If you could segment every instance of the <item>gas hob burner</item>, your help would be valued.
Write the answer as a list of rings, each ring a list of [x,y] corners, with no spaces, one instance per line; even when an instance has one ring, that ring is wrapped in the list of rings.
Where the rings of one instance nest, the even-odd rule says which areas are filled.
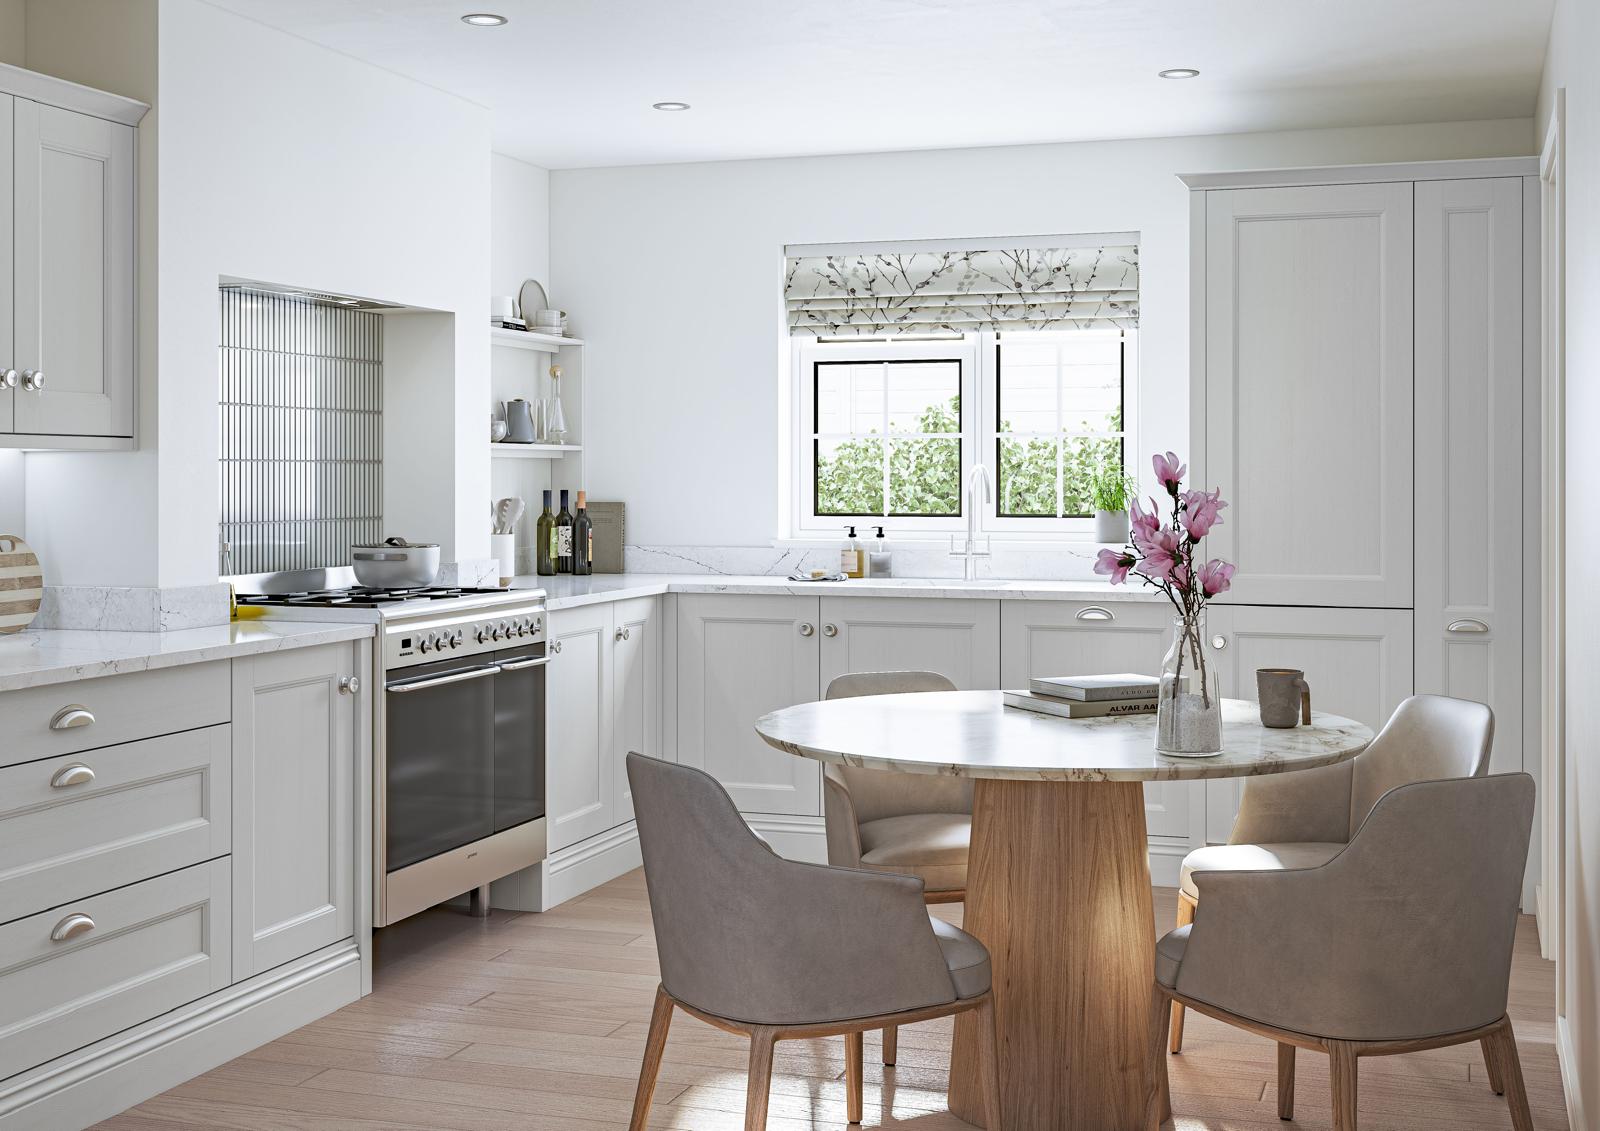
[[[416,601],[439,601],[506,593],[503,589],[444,586],[433,586],[402,588],[380,588],[352,586],[345,588],[297,591],[277,594],[239,594],[236,601],[242,605],[282,607],[349,608],[378,608]]]

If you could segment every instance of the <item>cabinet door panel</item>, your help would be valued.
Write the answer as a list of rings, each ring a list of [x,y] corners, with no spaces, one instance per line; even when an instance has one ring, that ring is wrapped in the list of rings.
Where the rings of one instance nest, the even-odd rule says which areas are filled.
[[[1009,689],[1025,689],[1030,679],[1045,676],[1129,672],[1158,675],[1172,612],[1168,606],[1151,603],[1118,602],[1006,601],[1002,603],[1002,685]],[[1201,790],[1191,782],[1150,782],[1144,786],[1147,832],[1150,836],[1188,838]]]
[[[1406,183],[1211,191],[1207,195],[1204,292],[1205,391],[1196,434],[1203,435],[1203,451],[1194,453],[1201,486],[1220,488],[1232,505],[1207,540],[1207,554],[1237,563],[1230,602],[1385,607],[1410,607],[1412,588],[1412,186]]]
[[[10,95],[0,95],[0,372],[19,367],[15,352],[14,325],[14,273],[12,267],[14,260],[13,200],[14,132],[13,117],[15,100]],[[0,434],[13,430],[14,390],[0,382]]]
[[[821,687],[824,694],[831,680],[846,673],[903,670],[932,670],[950,679],[962,690],[999,689],[1000,604],[997,600],[881,597],[822,597]]]
[[[561,848],[613,827],[615,760],[612,745],[613,684],[612,609],[607,605],[594,605],[550,613],[552,662],[548,665],[549,743],[547,758],[549,849]]]
[[[1495,773],[1522,770],[1522,542],[1516,535],[1523,518],[1522,382],[1522,184],[1520,178],[1418,183],[1416,190],[1417,403],[1428,407],[1417,420],[1418,509],[1415,534],[1422,550],[1416,566],[1416,689],[1483,701],[1494,709],[1497,721],[1492,766]]]
[[[1315,709],[1355,719],[1377,731],[1413,689],[1413,645],[1412,612],[1404,610],[1272,608],[1238,606],[1211,608],[1208,621],[1211,661],[1218,664],[1222,691],[1226,697],[1256,700],[1255,671],[1262,667],[1290,667],[1304,669]],[[1226,842],[1237,807],[1242,778],[1208,782],[1207,840]]]
[[[755,720],[770,711],[819,698],[819,601],[813,597],[689,595],[678,596],[679,762],[704,769],[722,782],[742,812],[818,816],[821,812],[820,764],[790,755],[768,746],[754,731]]]
[[[16,368],[44,371],[43,390],[14,392],[14,429],[17,433],[132,436],[133,427],[134,350],[133,179],[134,129],[85,115],[17,99],[14,106]]]
[[[626,756],[631,751],[655,757],[662,757],[660,695],[661,673],[661,641],[659,608],[655,597],[616,602],[614,606],[613,663],[615,709],[614,774],[616,800],[615,824],[634,819],[631,791],[626,772]]]
[[[341,693],[340,680],[356,673],[353,649],[364,645],[334,644],[254,656],[234,661],[234,976],[239,980],[350,936],[353,931],[353,800],[356,695]]]

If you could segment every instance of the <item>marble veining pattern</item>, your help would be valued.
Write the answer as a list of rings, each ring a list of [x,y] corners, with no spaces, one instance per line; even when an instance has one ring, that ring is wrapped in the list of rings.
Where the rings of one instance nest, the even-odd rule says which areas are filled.
[[[174,587],[45,586],[39,613],[30,627],[39,630],[79,630],[140,632],[149,633],[227,624],[229,617],[228,586],[220,582],[202,585]]]
[[[797,569],[837,569],[840,548],[830,545],[813,548],[624,545],[624,569],[630,573],[675,573],[785,576]],[[1084,543],[1046,549],[1028,549],[996,545],[991,556],[978,562],[981,578],[1070,581],[1095,581],[1093,569],[1100,544]],[[950,554],[948,547],[898,544],[890,540],[895,576],[909,578],[961,578],[963,562]]]
[[[1262,727],[1255,702],[1223,700],[1223,752],[1207,758],[1168,757],[1154,751],[1154,715],[1070,720],[1005,707],[998,691],[965,691],[852,698],[802,704],[767,714],[755,722],[757,732],[772,746],[801,757],[861,768],[982,778],[1048,781],[1163,781],[1266,775],[1338,763],[1359,753],[1371,740],[1374,732],[1354,720],[1315,711],[1311,725],[1279,730]]]
[[[104,630],[32,630],[0,638],[0,692],[112,675],[172,667],[234,657],[372,637],[376,627],[370,623],[253,620],[159,632]]]
[[[442,563],[435,583],[442,586],[455,586],[476,588],[497,587],[499,583],[499,564],[496,558],[481,558]]]

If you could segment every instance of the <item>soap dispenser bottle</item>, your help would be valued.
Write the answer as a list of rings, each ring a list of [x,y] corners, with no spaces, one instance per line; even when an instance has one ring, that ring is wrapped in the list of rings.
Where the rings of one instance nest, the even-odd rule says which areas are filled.
[[[864,552],[856,533],[856,526],[849,526],[847,538],[841,550],[841,559],[840,570],[849,578],[862,578],[864,571]]]
[[[883,526],[877,526],[875,543],[868,555],[868,567],[867,576],[872,577],[892,577],[892,561]]]

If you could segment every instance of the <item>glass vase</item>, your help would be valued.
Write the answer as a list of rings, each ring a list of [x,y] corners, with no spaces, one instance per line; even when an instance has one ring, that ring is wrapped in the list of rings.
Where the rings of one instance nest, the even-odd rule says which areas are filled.
[[[1218,674],[1214,663],[1209,662],[1204,643],[1206,639],[1206,612],[1203,607],[1190,617],[1174,616],[1170,630],[1169,647],[1163,660],[1158,691],[1155,746],[1158,752],[1165,755],[1188,757],[1212,756],[1222,752],[1221,703]]]

